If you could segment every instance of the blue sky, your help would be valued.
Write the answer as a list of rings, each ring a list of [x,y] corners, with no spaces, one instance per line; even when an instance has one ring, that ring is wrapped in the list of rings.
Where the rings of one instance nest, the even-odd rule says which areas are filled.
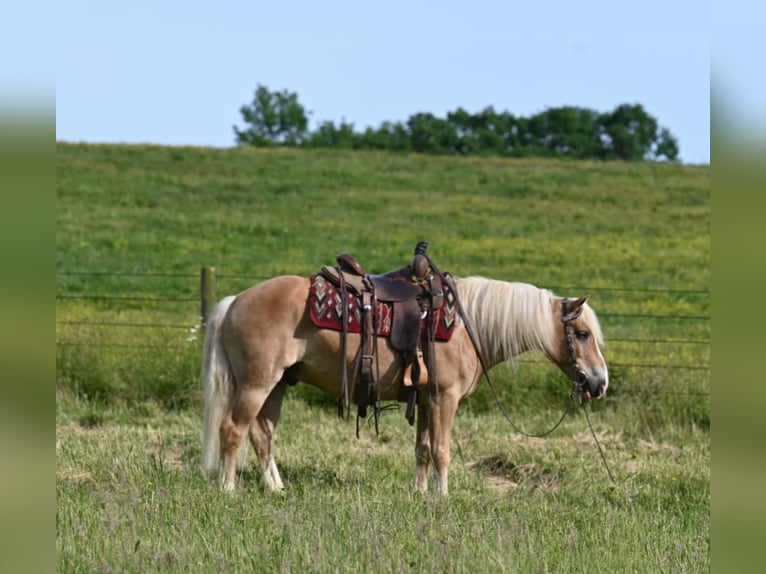
[[[310,114],[311,127],[324,120],[352,122],[359,131],[387,120],[403,121],[416,112],[430,112],[440,116],[461,107],[473,113],[487,106],[525,116],[556,106],[573,105],[607,112],[622,103],[639,103],[679,140],[681,160],[687,163],[710,163],[710,71],[711,9],[708,2],[685,0],[596,0],[533,2],[494,1],[448,2],[390,0],[384,3],[332,1],[214,2],[132,1],[59,3],[55,24],[60,38],[53,51],[56,68],[56,138],[65,141],[153,143],[228,147],[234,144],[233,125],[243,126],[238,108],[251,101],[257,85],[294,92]]]

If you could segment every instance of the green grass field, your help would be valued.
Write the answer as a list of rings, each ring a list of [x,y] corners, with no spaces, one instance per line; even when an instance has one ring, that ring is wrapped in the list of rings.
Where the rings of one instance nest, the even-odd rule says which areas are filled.
[[[710,310],[710,173],[708,167],[539,160],[474,159],[331,151],[182,148],[58,143],[57,148],[57,351],[56,410],[57,558],[59,571],[358,571],[413,572],[450,571],[660,571],[693,572],[709,570],[710,438],[709,314]],[[334,399],[300,384],[287,395],[277,439],[277,457],[287,489],[282,497],[265,493],[251,456],[234,496],[223,495],[199,471],[199,269],[216,266],[218,296],[234,293],[266,277],[286,273],[308,274],[349,250],[374,273],[407,263],[417,240],[430,240],[429,253],[441,268],[459,276],[474,275],[530,282],[570,297],[590,293],[606,337],[611,384],[607,399],[586,407],[617,482],[611,485],[582,411],[574,413],[550,439],[527,439],[513,432],[501,416],[485,383],[460,407],[455,425],[449,499],[412,493],[414,432],[397,410],[383,416],[379,438],[368,426],[357,441],[352,422],[337,420]],[[499,366],[491,372],[501,398],[521,427],[537,432],[554,423],[566,400],[568,382],[552,365],[532,355],[513,367]]]

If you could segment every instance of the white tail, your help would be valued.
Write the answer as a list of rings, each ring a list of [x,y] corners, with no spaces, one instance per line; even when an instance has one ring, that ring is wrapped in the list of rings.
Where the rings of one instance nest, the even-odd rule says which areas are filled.
[[[218,302],[207,322],[204,339],[201,374],[201,381],[204,400],[203,419],[202,462],[203,468],[209,473],[214,474],[218,472],[220,456],[219,451],[219,445],[220,441],[219,430],[221,423],[228,410],[233,388],[232,373],[224,350],[220,332],[223,319],[236,296],[227,296]]]

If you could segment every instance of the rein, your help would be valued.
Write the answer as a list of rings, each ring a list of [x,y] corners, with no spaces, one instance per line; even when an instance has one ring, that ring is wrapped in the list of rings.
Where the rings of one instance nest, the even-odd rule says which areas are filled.
[[[544,438],[556,430],[569,413],[577,397],[582,407],[582,400],[583,388],[587,381],[587,374],[580,368],[575,355],[570,322],[580,315],[568,313],[568,299],[564,298],[562,302],[562,315],[561,320],[563,324],[565,338],[574,370],[574,375],[572,379],[572,388],[568,402],[559,420],[548,430],[539,434],[528,433],[516,426],[502,403],[489,375],[489,373],[480,350],[472,325],[468,319],[458,295],[458,291],[451,275],[445,274],[445,278],[451,282],[455,296],[458,313],[463,321],[470,340],[478,357],[483,374],[493,394],[496,403],[503,416],[515,431],[524,436],[531,438]],[[587,409],[583,408],[589,428],[598,448],[602,460],[612,484],[616,482],[608,464],[603,450],[591,423]]]

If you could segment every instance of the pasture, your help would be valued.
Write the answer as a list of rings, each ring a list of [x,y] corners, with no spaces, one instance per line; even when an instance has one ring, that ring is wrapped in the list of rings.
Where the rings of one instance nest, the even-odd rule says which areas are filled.
[[[332,151],[179,148],[175,147],[57,144],[57,364],[56,397],[57,568],[61,571],[296,571],[697,571],[709,569],[710,439],[709,313],[710,309],[710,176],[708,167],[543,160],[471,159]],[[374,273],[407,264],[416,240],[430,241],[429,254],[444,271],[532,283],[569,297],[589,293],[604,330],[611,385],[605,400],[585,406],[617,483],[611,484],[582,410],[578,410],[548,439],[527,439],[507,425],[485,383],[460,406],[454,430],[450,496],[418,495],[412,489],[414,433],[399,410],[383,415],[380,437],[367,425],[356,440],[353,421],[337,420],[334,400],[303,384],[289,390],[277,436],[277,459],[287,490],[282,496],[265,492],[252,453],[233,496],[225,495],[200,473],[199,318],[199,269],[215,265],[219,298],[276,274],[310,274],[340,251],[350,251]],[[524,430],[540,431],[556,421],[566,401],[569,381],[554,367],[535,355],[491,371],[501,400]]]

